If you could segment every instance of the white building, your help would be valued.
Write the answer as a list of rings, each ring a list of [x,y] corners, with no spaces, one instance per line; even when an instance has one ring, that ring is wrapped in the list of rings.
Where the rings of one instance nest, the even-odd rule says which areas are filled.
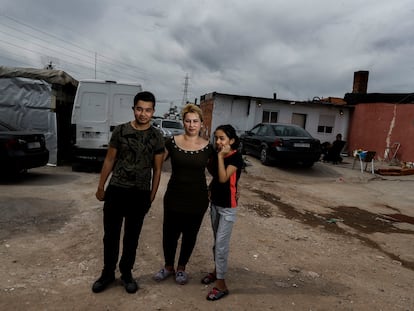
[[[237,131],[239,135],[259,123],[275,122],[296,124],[306,129],[313,137],[318,139],[322,142],[326,141],[330,142],[334,141],[337,134],[341,133],[345,141],[347,139],[348,127],[350,116],[349,107],[345,107],[345,100],[337,98],[316,99],[311,101],[298,101],[284,100],[273,98],[265,98],[226,94],[214,92],[201,96],[200,106],[203,111],[204,117],[204,122],[207,136],[211,137],[212,133],[217,126],[224,124],[231,124]]]

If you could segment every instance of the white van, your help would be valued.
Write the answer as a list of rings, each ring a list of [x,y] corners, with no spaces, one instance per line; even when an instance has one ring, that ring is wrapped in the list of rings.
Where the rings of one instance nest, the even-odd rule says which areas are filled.
[[[137,93],[142,91],[141,85],[132,83],[118,83],[114,81],[90,80],[80,80],[75,97],[71,122],[73,127],[74,139],[72,166],[72,170],[82,170],[95,171],[100,170],[107,151],[109,141],[113,130],[115,126],[129,121],[134,119],[132,107],[134,97]]]

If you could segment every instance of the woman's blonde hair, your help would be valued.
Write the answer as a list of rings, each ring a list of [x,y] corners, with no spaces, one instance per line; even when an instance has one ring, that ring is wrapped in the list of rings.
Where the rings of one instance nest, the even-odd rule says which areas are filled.
[[[200,121],[203,121],[203,115],[202,111],[197,105],[193,104],[187,104],[182,110],[181,114],[182,118],[182,120],[184,120],[187,113],[195,113],[199,115]]]

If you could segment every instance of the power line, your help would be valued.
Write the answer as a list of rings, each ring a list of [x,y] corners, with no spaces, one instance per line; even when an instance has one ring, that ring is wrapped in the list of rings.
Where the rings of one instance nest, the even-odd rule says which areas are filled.
[[[94,53],[94,51],[89,50],[84,47],[82,47],[73,43],[53,34],[46,32],[32,25],[27,24],[14,18],[4,14],[3,15],[0,11],[0,15],[5,17],[10,20],[14,21],[16,23],[24,26],[30,29],[32,29],[36,30],[36,31],[44,34],[47,36],[49,36],[61,41],[68,43],[70,45],[75,46],[82,50],[87,51],[91,53]]]
[[[49,47],[33,42],[30,43],[33,45],[42,48],[49,52],[51,51],[54,52],[59,53],[59,56],[66,56],[70,58],[93,65],[94,65],[94,62],[92,61],[84,60],[73,56],[64,52],[62,52],[51,47]],[[4,41],[0,39],[0,41],[4,42],[4,43],[18,47],[26,50],[35,52],[34,50],[26,48],[22,46],[19,46],[15,44],[8,42]],[[0,32],[4,33],[4,32],[0,30]],[[8,34],[7,34],[7,35],[11,36]]]
[[[89,53],[94,53],[94,61],[90,60],[80,59],[72,55],[58,51],[49,47],[40,46],[49,50],[47,51],[53,50],[58,53],[61,60],[63,55],[70,58],[74,58],[81,62],[85,62],[94,66],[99,63],[102,66],[108,65],[115,68],[107,68],[103,70],[96,70],[97,72],[108,73],[108,70],[120,75],[129,77],[135,80],[136,78],[143,79],[142,75],[137,77],[136,73],[138,72],[147,76],[146,72],[141,68],[128,64],[122,62],[116,61],[109,57],[102,54],[99,54],[90,50],[63,39],[60,37],[27,24],[7,15],[0,13],[1,15],[18,24],[31,30],[29,32],[20,30],[15,27],[2,23],[4,26],[14,30],[19,33],[23,33],[29,36],[32,41],[32,44],[39,46],[39,44],[33,42],[32,37],[49,44],[56,44],[46,40],[33,33],[33,31],[51,37]],[[85,55],[84,53],[78,52],[73,49],[69,49],[73,53],[84,56],[91,59],[91,55]],[[15,39],[24,40],[16,35],[7,34]],[[121,67],[128,71],[133,71],[134,74],[127,73],[126,71],[119,71]],[[69,50],[68,48],[61,45],[57,46]],[[19,46],[17,47],[25,49],[23,46]],[[67,63],[71,63],[66,60],[63,60]],[[99,57],[97,62],[97,56]]]
[[[32,65],[29,63],[21,62],[23,61],[19,60],[5,56],[0,54],[0,58],[1,58],[13,61],[14,62],[22,64],[20,63],[22,63],[28,66]]]
[[[91,58],[91,55],[84,54],[74,50],[68,48],[61,45],[57,45],[56,43],[53,43],[37,36],[35,34],[21,30],[6,24],[5,25],[3,21],[2,25],[17,32],[20,36],[22,34],[28,35],[30,39],[34,38],[39,40],[40,41],[45,42],[49,44],[53,44],[57,46],[66,50],[72,51],[73,53],[81,55],[86,57]],[[15,38],[17,37],[10,35],[12,34],[1,31],[3,33],[11,37]],[[17,38],[20,39],[22,38]]]
[[[153,74],[149,73],[142,68],[133,64],[133,58],[129,64],[128,59],[117,59],[96,51],[92,51],[88,44],[83,45],[78,42],[93,42],[58,21],[52,21],[55,33],[51,33],[42,29],[5,14],[0,10],[0,59],[11,61],[16,67],[23,66],[43,67],[47,65],[44,58],[48,57],[47,63],[52,62],[56,66],[55,68],[63,70],[73,75],[76,79],[93,78],[108,80],[139,81],[137,82],[148,81],[149,85],[158,83]],[[77,43],[67,39],[66,34],[72,37],[76,36]],[[179,102],[180,98],[174,98],[166,102]],[[187,101],[188,94],[182,97]],[[55,35],[60,32],[65,36]],[[186,90],[188,91],[188,79]],[[54,17],[47,16],[49,19]]]

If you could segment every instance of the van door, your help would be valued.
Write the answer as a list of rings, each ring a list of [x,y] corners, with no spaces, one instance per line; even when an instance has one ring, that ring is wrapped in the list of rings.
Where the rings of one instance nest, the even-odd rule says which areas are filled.
[[[73,155],[72,170],[83,170],[83,167],[90,167],[95,166],[99,169],[103,162],[113,130],[118,125],[133,120],[134,117],[132,109],[134,96],[143,89],[140,84],[128,83],[118,83],[114,81],[84,80],[80,80],[75,100],[72,116],[72,124],[74,125],[76,142],[73,147]]]
[[[111,104],[109,108],[110,110],[110,132],[112,133],[114,126],[118,125],[134,119],[133,109],[132,111],[134,97],[137,93],[141,91],[141,88],[134,85],[122,85],[119,84],[115,85],[111,85]]]
[[[105,84],[99,83],[88,83],[87,87],[79,92],[79,98],[75,99],[75,104],[78,111],[76,121],[76,144],[78,148],[107,148],[109,123],[108,112],[109,99],[108,88]]]

